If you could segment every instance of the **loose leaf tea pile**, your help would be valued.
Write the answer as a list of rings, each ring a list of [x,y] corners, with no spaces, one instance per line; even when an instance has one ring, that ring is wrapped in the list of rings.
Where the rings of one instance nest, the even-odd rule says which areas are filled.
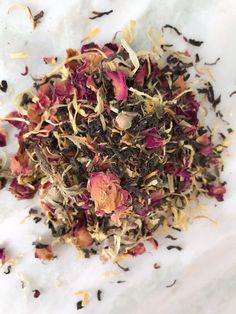
[[[153,45],[152,52],[143,51],[135,52],[124,38],[119,42],[108,43],[101,47],[93,43],[83,45],[80,50],[68,49],[66,60],[51,73],[40,79],[35,80],[35,85],[19,97],[18,111],[12,112],[5,119],[18,128],[19,149],[11,161],[11,171],[14,177],[10,185],[10,191],[19,199],[30,199],[38,192],[45,219],[54,237],[65,240],[84,252],[87,256],[98,253],[103,260],[126,254],[137,255],[145,252],[144,240],[149,240],[154,247],[158,245],[153,237],[156,230],[163,226],[185,229],[189,220],[185,210],[191,200],[195,200],[201,195],[207,195],[222,201],[226,190],[219,177],[222,164],[221,154],[224,146],[212,143],[212,135],[208,128],[199,122],[199,112],[201,105],[198,99],[199,93],[206,94],[210,102],[217,106],[221,98],[215,99],[212,85],[207,81],[195,91],[191,83],[189,69],[194,67],[188,52],[178,52],[165,42],[159,34],[151,32],[149,36]],[[50,258],[54,256],[50,250]]]

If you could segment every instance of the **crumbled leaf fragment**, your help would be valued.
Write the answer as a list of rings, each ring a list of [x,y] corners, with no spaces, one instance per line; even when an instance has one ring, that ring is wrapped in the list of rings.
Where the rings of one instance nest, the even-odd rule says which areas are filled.
[[[171,282],[171,284],[166,286],[166,288],[169,288],[174,286],[177,281],[175,279],[172,284]]]
[[[182,247],[175,245],[177,246],[171,245],[167,246],[167,249],[170,250],[175,249],[179,251],[183,250],[182,249]]]
[[[81,300],[77,302],[76,305],[76,309],[79,310],[83,308],[84,306],[82,304],[82,300]]]
[[[5,93],[6,92],[8,88],[8,84],[6,80],[2,80],[0,86],[0,90]]]
[[[101,295],[102,297],[102,290],[97,290],[97,297],[98,301],[101,301],[102,300]]]

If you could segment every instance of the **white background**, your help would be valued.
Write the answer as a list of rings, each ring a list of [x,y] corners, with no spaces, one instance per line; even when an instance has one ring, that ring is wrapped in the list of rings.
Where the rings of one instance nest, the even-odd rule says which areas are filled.
[[[159,243],[161,247],[155,252],[148,248],[148,253],[140,257],[127,260],[123,264],[130,267],[130,272],[125,273],[110,263],[102,264],[97,257],[87,260],[81,260],[73,248],[66,246],[55,246],[55,253],[59,258],[50,263],[43,263],[33,257],[32,242],[41,235],[44,242],[49,238],[49,230],[42,223],[36,224],[32,222],[20,223],[32,205],[32,201],[17,201],[5,190],[0,192],[0,247],[6,247],[9,256],[23,255],[21,261],[14,267],[10,275],[0,274],[0,313],[11,314],[72,314],[77,313],[76,302],[80,299],[73,294],[76,290],[87,289],[90,293],[91,301],[81,312],[85,313],[108,314],[137,314],[141,313],[152,314],[236,314],[236,233],[235,229],[236,213],[236,194],[235,139],[230,142],[230,149],[224,154],[225,166],[223,177],[228,183],[224,203],[218,203],[216,208],[213,201],[203,200],[203,204],[209,204],[209,214],[218,224],[212,224],[206,220],[196,220],[186,233],[172,233],[178,236],[178,240],[174,243],[160,236]],[[109,0],[98,1],[86,0],[58,0],[24,1],[36,14],[42,9],[46,12],[39,27],[34,32],[23,10],[13,9],[8,15],[8,10],[15,1],[0,1],[0,80],[6,79],[10,87],[6,95],[0,93],[0,117],[13,109],[12,100],[15,94],[33,83],[30,76],[24,77],[20,75],[26,64],[33,76],[45,73],[51,68],[43,64],[42,57],[56,55],[63,61],[66,47],[76,48],[80,47],[80,41],[88,31],[97,26],[101,29],[101,33],[95,40],[99,43],[110,41],[116,31],[121,29],[131,19],[136,19],[138,23],[138,37],[135,47],[147,49],[146,30],[149,24],[159,28],[167,23],[175,25],[188,37],[204,40],[204,45],[196,51],[208,61],[214,61],[218,56],[222,59],[212,71],[217,80],[214,85],[217,93],[222,93],[222,103],[220,108],[234,129],[235,117],[236,96],[229,98],[229,93],[236,89],[236,43],[235,38],[236,2],[232,0],[147,0],[143,1]],[[93,10],[100,11],[114,9],[113,14],[93,21],[89,19]],[[31,57],[24,60],[10,60],[9,53],[23,51],[30,53]],[[22,273],[31,282],[24,296],[17,273]],[[12,130],[8,127],[10,146],[1,151],[12,152],[16,150],[16,142],[12,134]],[[165,249],[168,244],[179,244],[185,249],[181,252]],[[104,271],[118,271],[117,276],[108,278],[101,276]],[[38,288],[41,292],[39,299],[33,299],[31,291]],[[101,303],[97,301],[96,295],[97,288],[103,291]],[[58,274],[61,281],[61,287],[56,288],[55,284]],[[154,262],[160,263],[161,268],[157,270],[153,268]],[[170,284],[176,279],[176,284],[170,289],[165,286]],[[127,280],[117,285],[116,280]],[[186,47],[182,42],[182,50]]]

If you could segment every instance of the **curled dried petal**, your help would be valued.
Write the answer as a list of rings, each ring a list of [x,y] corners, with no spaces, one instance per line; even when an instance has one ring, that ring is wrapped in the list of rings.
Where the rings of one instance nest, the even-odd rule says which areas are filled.
[[[16,178],[14,178],[11,183],[9,189],[9,190],[16,198],[21,199],[29,199],[33,198],[36,192],[36,188],[30,187],[26,185],[19,184]]]
[[[145,247],[143,243],[140,243],[136,245],[136,246],[129,250],[128,251],[127,253],[133,256],[142,255],[146,251]]]
[[[128,95],[128,88],[126,84],[126,81],[124,72],[120,70],[116,71],[108,71],[107,74],[108,78],[111,79],[113,87],[114,87],[114,92],[116,100],[121,101],[127,99]]]
[[[226,190],[225,186],[221,185],[217,186],[212,185],[208,185],[207,187],[208,193],[209,196],[213,196],[214,197],[219,201],[223,201],[224,199],[223,197],[226,192]]]
[[[93,239],[88,231],[85,226],[81,226],[83,227],[74,230],[73,234],[74,238],[73,237],[73,242],[75,245],[77,247],[81,249],[86,248],[92,245],[93,241]]]

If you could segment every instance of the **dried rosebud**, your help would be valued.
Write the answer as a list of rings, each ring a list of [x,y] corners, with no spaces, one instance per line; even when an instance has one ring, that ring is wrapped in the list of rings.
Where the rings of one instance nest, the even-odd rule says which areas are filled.
[[[58,100],[62,100],[66,97],[73,95],[74,91],[74,88],[69,81],[55,81],[54,84],[54,91],[55,95],[60,99]]]
[[[117,125],[120,130],[125,130],[129,129],[132,125],[132,120],[138,115],[137,113],[129,112],[122,112],[118,114],[115,120]]]
[[[90,185],[91,193],[91,198],[95,203],[95,210],[104,212],[109,214],[120,208],[125,207],[127,203],[128,199],[128,195],[129,195],[127,191],[122,189],[120,185],[120,179],[116,176],[110,173],[96,172],[98,173],[91,173]]]
[[[53,253],[51,245],[39,243],[32,243],[35,244],[35,258],[38,258],[42,260],[53,260],[55,257]]]
[[[79,228],[75,228],[73,231],[73,238],[74,236],[73,242],[76,246],[77,247],[81,249],[86,248],[92,245],[93,241],[93,239],[90,234],[87,230],[85,226],[83,226]]]
[[[33,292],[33,296],[34,298],[38,298],[40,295],[41,294],[39,290],[36,289],[31,292]]]
[[[221,185],[217,186],[211,185],[207,185],[208,195],[211,196],[215,197],[218,201],[222,201],[224,200],[223,196],[226,192],[226,190],[225,186]]]
[[[3,265],[5,263],[6,259],[5,248],[0,248],[0,265]]]
[[[16,198],[21,199],[30,199],[34,197],[34,193],[35,194],[37,189],[26,185],[19,184],[16,178],[14,178],[11,183],[9,189],[9,190]]]
[[[143,243],[140,243],[136,245],[136,246],[129,250],[128,251],[127,253],[133,256],[141,255],[146,251],[145,247]]]
[[[210,144],[210,140],[208,134],[206,133],[202,134],[201,136],[197,137],[196,142],[205,146],[208,146],[206,145]]]
[[[161,200],[165,194],[164,190],[163,189],[159,189],[150,193],[151,201],[152,206],[154,204],[155,204]]]
[[[0,147],[2,147],[6,146],[7,142],[6,144],[6,133],[4,129],[2,128],[0,128]]]
[[[159,135],[159,131],[155,128],[151,128],[144,131],[143,130],[143,134],[147,134],[144,139],[144,144],[146,147],[147,148],[151,149],[158,148],[164,145],[165,145],[165,140],[161,139]]]
[[[17,150],[19,151],[11,158],[11,166],[10,164],[11,173],[15,176],[22,175],[26,176],[31,174],[32,173],[32,169],[29,164],[29,157],[27,153],[21,151],[21,150]]]
[[[114,89],[115,99],[119,101],[121,101],[127,99],[128,95],[128,89],[126,83],[125,75],[123,71],[119,70],[117,71],[108,71],[107,74],[108,78],[111,79]]]
[[[57,57],[44,57],[43,60],[45,64],[49,64],[52,65],[56,63],[57,63]]]

